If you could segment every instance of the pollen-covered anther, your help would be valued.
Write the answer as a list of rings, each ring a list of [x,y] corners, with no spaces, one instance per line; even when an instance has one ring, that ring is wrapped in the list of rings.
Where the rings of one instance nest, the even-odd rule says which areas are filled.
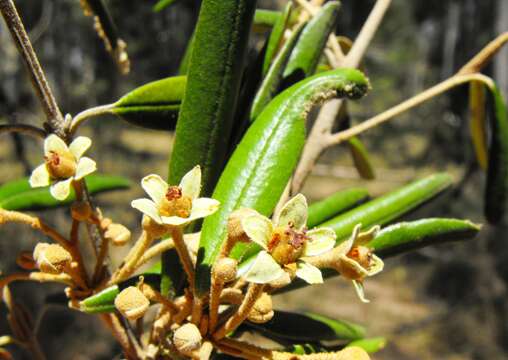
[[[43,272],[53,274],[58,274],[62,272],[67,265],[69,265],[72,260],[70,253],[61,246],[57,244],[38,243],[36,246],[33,253],[33,257],[36,263],[38,268]]]
[[[128,243],[131,238],[131,234],[130,230],[123,225],[116,223],[111,223],[107,228],[104,234],[105,238],[110,241],[113,245],[118,246],[122,246]]]
[[[255,323],[265,323],[272,319],[274,315],[273,306],[271,296],[266,293],[263,293],[258,300],[257,300],[248,316],[248,320]]]
[[[31,252],[27,251],[23,251],[18,254],[18,255],[16,259],[16,262],[18,266],[25,270],[33,270],[37,268],[37,265],[33,257]]]
[[[52,151],[45,157],[45,161],[47,169],[50,175],[54,179],[66,179],[75,175],[76,171],[77,164],[76,159],[72,154],[63,153],[59,153]]]
[[[255,215],[258,213],[255,210],[247,208],[242,208],[237,210],[236,210],[229,216],[227,225],[227,229],[228,237],[235,241],[244,242],[246,243],[251,241],[249,237],[244,230],[242,224],[242,219],[248,216]]]
[[[146,296],[136,287],[130,286],[121,291],[115,299],[114,303],[119,312],[126,318],[132,321],[136,320],[144,316],[150,305],[150,303]]]
[[[287,227],[279,227],[274,230],[271,238],[268,244],[268,249],[272,256],[279,264],[284,265],[296,262],[302,255],[304,250],[304,245],[307,238],[303,231],[298,231],[289,226]]]
[[[180,217],[185,218],[189,217],[192,207],[192,200],[190,197],[182,195],[182,189],[177,186],[169,186],[165,195],[160,205],[160,214],[164,216],[176,216]]]
[[[343,276],[351,280],[361,280],[366,277],[372,265],[372,251],[368,247],[362,246],[355,246],[346,254],[345,258],[340,259],[336,264],[336,268],[340,273]]]
[[[71,207],[71,214],[72,218],[78,221],[88,221],[93,215],[93,211],[89,204],[85,202],[75,202]]]
[[[213,276],[216,281],[223,284],[230,282],[236,279],[237,273],[238,262],[231,258],[220,258],[217,262],[213,268]]]
[[[202,339],[201,333],[196,325],[188,323],[180,327],[174,332],[173,339],[173,343],[176,349],[182,354],[187,356],[191,356],[193,351],[197,350],[201,347]]]

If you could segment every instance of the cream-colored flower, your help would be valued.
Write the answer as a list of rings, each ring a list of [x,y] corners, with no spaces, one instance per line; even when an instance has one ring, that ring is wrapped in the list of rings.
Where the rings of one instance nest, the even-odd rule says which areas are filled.
[[[44,146],[44,156],[45,162],[33,170],[29,182],[32,187],[42,187],[51,185],[50,190],[51,195],[58,200],[64,200],[69,196],[72,181],[79,180],[96,171],[96,163],[92,159],[82,156],[87,149],[91,146],[91,140],[83,136],[78,137],[68,146],[62,139],[52,133],[45,139]]]
[[[141,184],[144,189],[151,199],[142,198],[132,201],[131,205],[159,224],[176,226],[185,225],[197,219],[205,217],[212,214],[219,208],[219,201],[209,198],[198,198],[201,187],[201,171],[199,166],[196,166],[182,178],[179,186],[169,186],[160,176],[153,174],[147,176],[142,179]]]
[[[261,246],[263,250],[251,261],[247,265],[240,268],[239,275],[244,277],[247,281],[255,283],[269,283],[284,276],[286,271],[294,272],[296,276],[311,284],[323,283],[322,273],[317,267],[305,262],[300,258],[320,255],[332,249],[335,243],[336,235],[332,229],[326,228],[320,228],[307,231],[305,227],[307,219],[307,203],[305,198],[301,193],[287,202],[276,217],[274,222],[259,214],[251,215],[242,219],[242,226],[251,240]]]
[[[363,283],[363,279],[374,275],[382,271],[384,266],[383,261],[373,253],[371,249],[366,244],[377,235],[380,229],[379,225],[372,227],[369,231],[360,233],[361,225],[356,225],[350,238],[346,241],[339,245],[339,262],[337,268],[341,275],[351,280],[359,297],[362,302],[368,303],[370,301],[365,298]]]

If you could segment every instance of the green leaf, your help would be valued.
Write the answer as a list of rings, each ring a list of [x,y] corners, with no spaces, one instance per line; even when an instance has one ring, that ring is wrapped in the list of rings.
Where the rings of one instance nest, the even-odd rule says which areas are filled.
[[[482,227],[469,221],[465,220],[438,218],[429,218],[416,221],[398,223],[382,229],[374,239],[368,244],[374,251],[377,254],[384,257],[396,255],[427,246],[439,244],[447,242],[464,240],[474,238]]]
[[[111,286],[87,298],[80,303],[82,311],[90,314],[115,312],[115,307],[114,302],[117,295],[124,289],[130,286],[135,286],[139,281],[140,276],[143,276],[144,282],[158,290],[160,282],[160,275],[152,273],[144,273],[144,274],[135,276],[116,285]]]
[[[255,1],[249,0],[203,0],[195,32],[195,39],[190,59],[187,84],[176,129],[176,136],[170,166],[169,183],[178,184],[182,177],[196,165],[201,165],[203,177],[203,195],[210,195],[225,163],[228,143],[233,123],[233,119],[247,47],[250,28],[254,15]]]
[[[505,100],[501,91],[496,85],[491,89],[491,93],[494,99],[495,116],[491,116],[491,137],[488,158],[487,181],[485,195],[485,216],[490,223],[495,224],[501,221],[505,211],[508,194],[508,119]]]
[[[199,294],[208,292],[210,279],[210,269],[226,237],[227,220],[232,211],[241,207],[253,208],[265,216],[272,212],[284,189],[296,165],[305,141],[305,122],[306,116],[316,102],[326,100],[322,97],[340,96],[355,99],[364,95],[368,88],[368,82],[361,72],[353,69],[340,69],[320,74],[305,80],[289,88],[272,100],[249,129],[230,159],[212,196],[221,203],[219,210],[214,214],[206,218],[203,224],[198,259],[196,280]],[[245,245],[238,244],[230,256],[238,258],[245,252]]]
[[[178,0],[159,0],[153,7],[153,11],[155,12],[159,12],[165,8],[175,3]]]
[[[275,58],[261,84],[253,101],[250,116],[250,120],[253,121],[257,118],[262,111],[278,92],[282,79],[282,74],[293,49],[305,25],[306,24],[300,24],[297,28],[292,31],[291,36],[287,40]]]
[[[353,341],[346,346],[347,347],[354,347],[352,346],[363,348],[366,352],[370,353],[374,353],[378,352],[383,349],[386,345],[387,341],[386,338],[382,337],[374,337],[376,338],[371,338],[361,339]]]
[[[469,125],[471,137],[477,160],[480,166],[483,170],[487,169],[488,156],[487,135],[487,123],[485,87],[483,83],[476,81],[470,83],[469,97],[470,119]]]
[[[265,56],[263,64],[262,71],[263,76],[266,75],[271,65],[272,61],[277,53],[282,43],[285,30],[287,28],[291,13],[292,9],[292,2],[288,2],[283,10],[282,14],[274,25],[271,33],[268,40]]]
[[[310,205],[308,211],[308,216],[307,225],[309,229],[314,227],[337,215],[353,208],[366,201],[369,197],[368,190],[361,188],[353,188],[341,191],[340,191],[318,202],[316,202]]]
[[[178,73],[181,75],[187,75],[189,67],[190,59],[192,52],[194,44],[195,37],[195,33],[193,32],[187,44],[184,54],[182,58],[179,66]]]
[[[340,5],[339,1],[329,1],[319,11],[309,22],[303,31],[295,48],[292,53],[287,66],[284,72],[284,77],[295,76],[300,79],[304,77],[309,76],[315,73],[318,64],[329,36],[335,28],[337,24]]]
[[[384,225],[394,220],[407,213],[435,197],[446,189],[451,185],[452,181],[450,176],[446,174],[436,174],[414,182],[397,190],[370,201],[358,207],[321,224],[322,227],[331,227],[336,233],[338,242],[342,241],[350,236],[355,225],[361,224],[364,229],[368,228],[374,225]]]
[[[281,17],[283,12],[263,9],[256,9],[254,20],[254,26],[258,28],[270,28],[274,27]]]
[[[359,325],[351,323],[346,321],[333,319],[320,315],[308,313],[309,314],[301,314],[282,311],[274,311],[274,317],[269,322],[262,324],[246,323],[246,327],[256,330],[268,337],[283,340],[288,340],[294,342],[312,342],[338,340],[356,340],[365,337],[365,329]]]
[[[132,124],[147,128],[159,130],[173,130],[175,127],[180,107],[184,94],[187,80],[186,76],[176,76],[148,83],[132,91],[125,95],[112,106],[110,112],[118,116],[122,119]]]
[[[354,165],[358,172],[360,176],[364,179],[371,180],[375,178],[375,174],[374,169],[371,163],[369,158],[369,154],[367,150],[359,138],[353,137],[348,140],[348,145],[353,161]]]
[[[49,187],[35,188],[31,188],[28,181],[28,177],[20,180],[13,181],[5,184],[0,187],[0,207],[9,210],[29,210],[48,209],[68,204],[75,200],[75,196],[73,190],[68,198],[63,201],[59,201],[52,197],[49,191]],[[89,193],[93,194],[108,191],[127,188],[131,186],[131,182],[123,177],[106,175],[92,174],[85,178]]]

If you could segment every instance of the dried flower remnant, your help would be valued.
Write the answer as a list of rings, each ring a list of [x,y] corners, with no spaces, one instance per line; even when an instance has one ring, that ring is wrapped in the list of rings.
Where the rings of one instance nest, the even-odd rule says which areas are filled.
[[[302,260],[303,257],[312,257],[325,253],[333,248],[336,236],[332,229],[320,228],[307,231],[305,227],[307,219],[307,203],[305,198],[302,194],[298,194],[284,205],[274,222],[259,214],[247,216],[242,221],[242,225],[249,238],[263,248],[253,260],[239,271],[239,275],[244,277],[247,281],[262,284],[266,284],[285,277],[285,272],[300,278],[311,284],[322,283],[323,281],[320,269]]]
[[[31,187],[42,187],[50,185],[50,192],[52,196],[58,200],[65,200],[69,195],[72,182],[80,180],[86,176],[96,171],[96,163],[92,159],[83,156],[84,152],[90,147],[92,142],[89,138],[81,136],[76,138],[69,146],[58,136],[51,134],[45,139],[44,146],[44,156],[45,162],[34,169],[29,180]]]
[[[162,225],[179,226],[186,225],[194,220],[205,217],[212,214],[218,209],[219,201],[209,198],[198,198],[201,187],[201,171],[198,165],[184,176],[178,186],[169,186],[160,176],[153,174],[149,175],[142,179],[141,185],[151,199],[142,198],[132,201],[131,205],[146,215],[158,224]]]

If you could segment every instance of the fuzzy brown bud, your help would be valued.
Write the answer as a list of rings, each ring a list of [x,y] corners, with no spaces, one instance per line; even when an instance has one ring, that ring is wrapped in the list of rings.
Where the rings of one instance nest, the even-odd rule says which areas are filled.
[[[213,275],[217,282],[222,283],[227,283],[232,281],[236,279],[238,262],[234,259],[230,258],[222,258],[218,260],[213,269]]]
[[[265,323],[272,319],[274,315],[273,306],[271,296],[266,293],[263,293],[258,300],[257,300],[248,316],[248,320],[255,323]]]
[[[39,269],[43,272],[53,274],[57,274],[62,273],[64,269],[72,260],[70,253],[61,246],[57,244],[38,243],[36,246],[33,253],[33,257],[36,262]]]
[[[256,215],[257,213],[255,210],[247,208],[243,208],[236,210],[229,216],[228,221],[227,228],[228,236],[236,241],[245,242],[250,242],[250,239],[244,230],[241,222],[243,218],[252,215]]]
[[[78,221],[87,221],[92,217],[93,213],[92,209],[88,203],[84,202],[75,202],[71,207],[71,214],[72,218]]]
[[[136,320],[144,316],[150,305],[149,301],[143,293],[136,287],[130,286],[121,291],[116,298],[114,302],[115,306],[124,317],[132,321]]]
[[[201,347],[202,337],[200,332],[197,326],[191,323],[187,323],[180,327],[174,332],[173,339],[173,343],[177,350],[184,355],[191,356],[192,352],[199,349]]]
[[[131,233],[129,229],[122,225],[117,223],[111,223],[107,228],[104,234],[105,238],[109,240],[113,245],[118,246],[122,246],[128,243],[131,238]]]

